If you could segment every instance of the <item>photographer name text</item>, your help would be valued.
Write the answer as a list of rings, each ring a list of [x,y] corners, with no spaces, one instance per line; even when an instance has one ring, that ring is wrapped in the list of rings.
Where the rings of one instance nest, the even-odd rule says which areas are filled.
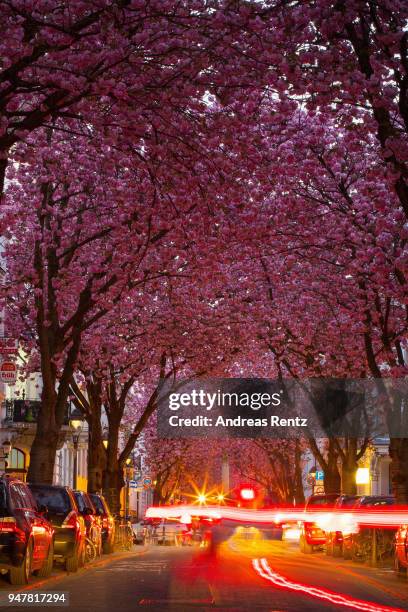
[[[168,420],[170,427],[269,427],[274,427],[295,428],[308,426],[308,419],[299,417],[291,418],[283,418],[276,415],[272,415],[268,418],[248,418],[239,416],[232,418],[227,418],[219,415],[216,419],[207,416],[199,415],[191,418],[181,417],[177,415],[172,415]]]

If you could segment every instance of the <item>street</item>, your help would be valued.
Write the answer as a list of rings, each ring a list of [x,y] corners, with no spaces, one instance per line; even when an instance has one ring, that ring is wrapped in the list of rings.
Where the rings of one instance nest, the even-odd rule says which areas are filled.
[[[320,552],[307,556],[299,552],[297,545],[278,541],[255,542],[232,539],[223,544],[215,557],[211,556],[206,549],[169,546],[136,547],[130,552],[107,557],[84,570],[72,575],[56,570],[49,580],[33,580],[23,589],[13,589],[3,580],[0,592],[64,591],[69,593],[69,607],[77,612],[121,610],[125,612],[137,609],[146,610],[205,610],[218,609],[231,611],[262,610],[267,611],[314,612],[355,608],[372,612],[382,612],[386,610],[408,610],[408,583],[394,576],[391,568],[376,569],[350,562],[338,561]]]

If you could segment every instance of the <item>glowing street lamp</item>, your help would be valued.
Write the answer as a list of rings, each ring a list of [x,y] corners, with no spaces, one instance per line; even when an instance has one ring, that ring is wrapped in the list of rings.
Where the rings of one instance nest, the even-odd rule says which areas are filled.
[[[108,446],[108,429],[106,426],[103,428],[102,435],[102,442],[105,449],[107,450]]]
[[[369,484],[370,479],[370,475],[369,468],[364,468],[362,467],[357,469],[356,474],[356,484],[359,485]]]
[[[84,424],[83,420],[75,418],[71,418],[69,422],[72,432],[72,438],[74,449],[74,454],[73,477],[73,488],[77,490],[78,482],[78,450],[81,433],[83,429]]]

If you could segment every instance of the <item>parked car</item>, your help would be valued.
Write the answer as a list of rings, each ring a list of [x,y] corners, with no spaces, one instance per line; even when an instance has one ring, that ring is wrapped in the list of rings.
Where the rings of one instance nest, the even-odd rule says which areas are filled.
[[[18,479],[2,475],[0,479],[0,571],[9,573],[10,584],[15,585],[22,585],[27,583],[32,572],[41,577],[46,577],[50,575],[53,566],[54,542],[54,530],[51,524],[40,511],[27,485]]]
[[[344,559],[352,559],[356,561],[368,560],[371,556],[373,533],[373,529],[368,527],[359,527],[357,532],[353,533],[344,533],[343,538],[343,555]],[[382,506],[389,506],[395,504],[395,498],[391,496],[361,496],[353,506],[353,510],[361,510],[365,508],[378,508]],[[377,555],[380,557],[392,552],[395,534],[395,530],[382,530],[376,529],[377,541]]]
[[[326,531],[326,555],[332,555],[335,557],[341,557],[343,549],[343,534],[341,530],[334,531]],[[334,506],[334,510],[349,509],[353,508],[360,496],[354,495],[341,495],[336,501]]]
[[[299,541],[300,551],[309,554],[318,548],[322,548],[326,541],[326,534],[316,523],[305,520],[302,525]],[[332,493],[334,494],[322,494],[310,496],[306,502],[305,507],[305,514],[309,510],[323,510],[333,508],[340,494]]]
[[[76,572],[80,564],[84,554],[85,534],[85,523],[78,509],[73,492],[69,487],[31,483],[29,487],[39,507],[43,509],[46,517],[52,524],[55,530],[54,543],[54,557],[63,560],[67,571],[72,572]]]
[[[102,518],[98,513],[88,493],[83,491],[75,490],[73,493],[80,513],[84,519],[86,532],[86,537],[94,544],[96,555],[102,554]]]
[[[407,577],[408,561],[408,525],[404,524],[399,527],[396,534],[395,539],[394,567],[397,574],[402,577]]]
[[[97,513],[101,519],[102,527],[102,549],[103,553],[112,553],[114,549],[115,529],[115,522],[105,498],[99,494],[91,493],[89,496],[94,506]]]

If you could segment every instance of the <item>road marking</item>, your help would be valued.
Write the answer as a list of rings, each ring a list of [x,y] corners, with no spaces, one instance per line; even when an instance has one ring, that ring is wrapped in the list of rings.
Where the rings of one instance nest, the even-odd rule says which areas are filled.
[[[359,580],[363,580],[368,584],[402,602],[408,602],[408,597],[406,593],[401,592],[400,584],[393,586],[386,585],[378,579],[363,572],[356,571],[357,567],[368,571],[368,573],[378,573],[380,569],[367,566],[358,566],[354,569],[346,564],[341,564],[341,572]],[[326,568],[329,568],[333,571],[337,571],[339,566],[333,564],[333,560],[321,555],[313,557]],[[228,542],[229,548],[234,552],[241,555],[244,554],[252,558],[254,556],[254,551],[250,549],[244,550],[236,544]],[[280,549],[269,553],[264,553],[270,558],[275,559],[279,563],[282,561]],[[291,559],[296,561],[300,567],[304,566],[299,555],[299,551],[291,550],[292,554]],[[383,569],[382,571],[391,571]]]

